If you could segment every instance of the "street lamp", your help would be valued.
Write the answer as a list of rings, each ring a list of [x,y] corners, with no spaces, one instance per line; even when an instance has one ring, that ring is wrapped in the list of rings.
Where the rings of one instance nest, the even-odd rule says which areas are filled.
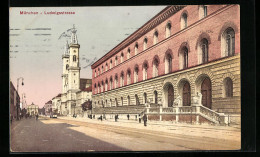
[[[19,80],[22,79],[22,83],[20,84],[24,85],[23,80],[24,82],[24,78],[23,77],[19,77],[18,79],[17,77],[17,93],[19,96]],[[16,101],[17,105],[16,103],[17,109],[17,120],[19,120],[19,116],[18,118],[19,114],[18,112],[19,106],[17,102]]]

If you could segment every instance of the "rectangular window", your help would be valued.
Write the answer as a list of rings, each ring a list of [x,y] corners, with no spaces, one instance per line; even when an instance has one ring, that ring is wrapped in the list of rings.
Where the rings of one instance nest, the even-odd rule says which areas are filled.
[[[203,6],[204,12],[204,17],[208,16],[207,15],[207,6]]]

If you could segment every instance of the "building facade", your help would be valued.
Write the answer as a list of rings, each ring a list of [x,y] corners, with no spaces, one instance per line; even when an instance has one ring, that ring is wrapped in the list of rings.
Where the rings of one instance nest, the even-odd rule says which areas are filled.
[[[50,100],[47,102],[46,102],[44,106],[45,110],[45,114],[46,116],[50,116],[52,111],[52,101]]]
[[[123,106],[150,106],[145,110],[150,120],[166,120],[185,121],[195,112],[194,121],[200,122],[203,120],[213,122],[220,121],[222,115],[228,115],[234,123],[240,123],[241,108],[240,73],[240,9],[239,5],[192,5],[188,6],[168,6],[145,24],[92,65],[92,102],[94,108],[108,108],[106,112],[111,108],[119,108]]]
[[[29,116],[34,116],[38,114],[39,112],[39,106],[34,104],[33,102],[32,104],[27,106],[27,114],[31,115]]]
[[[80,70],[81,70],[79,62],[79,50],[80,46],[78,43],[75,26],[73,27],[71,36],[71,40],[69,44],[68,43],[66,44],[64,53],[62,56],[63,63],[62,84],[62,92],[60,96],[60,98],[55,98],[60,101],[59,112],[62,115],[69,115],[82,113],[82,109],[81,104],[85,101],[89,99],[91,100],[92,98],[92,90],[88,90],[92,88],[92,80],[90,79],[86,79],[80,78]]]
[[[20,115],[20,97],[12,82],[10,80],[10,107],[9,105],[10,116],[13,118],[17,118],[17,115]]]

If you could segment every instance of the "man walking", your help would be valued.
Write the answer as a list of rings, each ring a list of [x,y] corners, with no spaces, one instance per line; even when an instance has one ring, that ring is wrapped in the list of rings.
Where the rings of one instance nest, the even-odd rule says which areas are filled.
[[[130,118],[129,113],[127,116],[127,117],[129,121],[129,116]]]
[[[148,115],[144,114],[143,118],[144,124],[144,126],[147,126],[147,116]]]

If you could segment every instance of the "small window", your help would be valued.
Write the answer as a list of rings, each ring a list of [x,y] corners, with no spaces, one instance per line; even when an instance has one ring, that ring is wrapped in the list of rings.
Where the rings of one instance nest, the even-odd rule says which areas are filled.
[[[131,56],[130,52],[130,48],[128,48],[128,49],[127,53],[128,51],[127,55],[127,59],[129,59]]]
[[[233,83],[231,79],[231,78],[228,77],[224,79],[224,93],[225,97],[233,97]]]
[[[69,66],[67,63],[66,67],[66,71],[69,67]]]
[[[207,63],[208,61],[208,43],[207,39],[202,39],[201,43],[200,47],[201,45],[202,57],[202,63]]]
[[[154,43],[153,41],[154,45],[158,43],[158,33],[159,32],[155,31],[154,36]]]
[[[187,14],[185,13],[183,13],[181,19],[181,29],[183,29],[187,27]]]
[[[73,61],[76,62],[76,55],[73,55]]]
[[[138,43],[136,43],[135,48],[135,55],[139,54],[138,53]]]
[[[167,23],[166,28],[166,38],[170,37],[171,33],[171,23]]]
[[[148,41],[146,37],[144,40],[143,46],[143,50],[146,50],[147,48],[147,43]]]

